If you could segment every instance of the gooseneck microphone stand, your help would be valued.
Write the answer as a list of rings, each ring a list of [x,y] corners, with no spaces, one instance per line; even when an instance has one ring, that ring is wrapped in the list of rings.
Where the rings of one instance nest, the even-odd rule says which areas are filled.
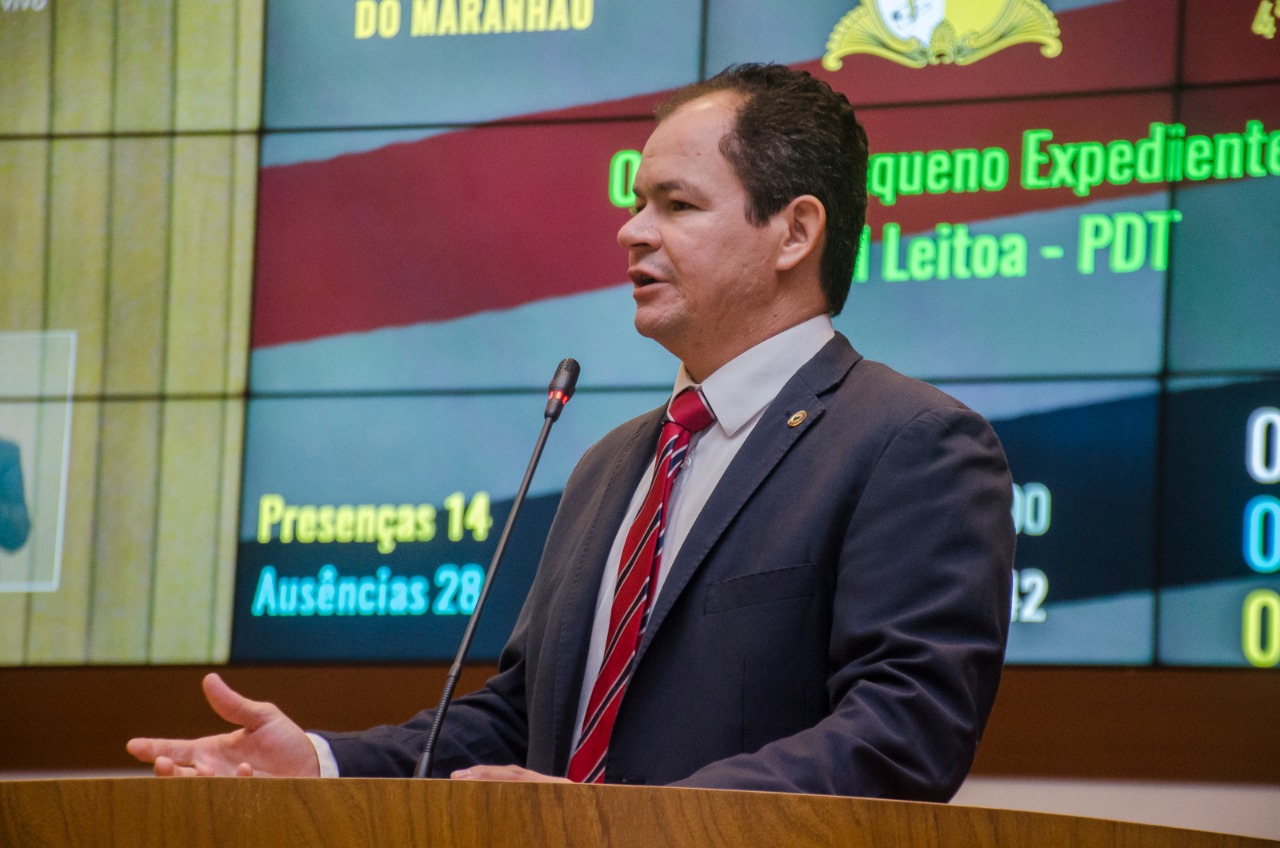
[[[494,580],[518,513],[523,503],[551,428],[572,395],[580,372],[580,365],[570,358],[562,360],[549,386],[549,396],[542,427],[529,464],[519,488],[486,574],[476,605],[466,627],[457,653],[448,674],[442,695],[421,754],[415,767],[414,778],[421,778],[429,775],[440,730],[460,676],[462,667],[490,589]]]

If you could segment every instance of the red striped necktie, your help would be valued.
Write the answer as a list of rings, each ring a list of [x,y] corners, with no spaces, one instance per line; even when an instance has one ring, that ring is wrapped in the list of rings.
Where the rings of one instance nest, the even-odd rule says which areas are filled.
[[[665,515],[674,481],[682,465],[693,435],[709,426],[715,420],[696,389],[685,389],[672,402],[658,443],[654,477],[644,501],[625,538],[612,604],[604,657],[587,706],[581,736],[571,759],[567,776],[575,782],[598,783],[603,781],[606,755],[610,737],[620,703],[632,673],[636,652],[646,628],[651,607],[651,587],[656,585],[666,524]]]

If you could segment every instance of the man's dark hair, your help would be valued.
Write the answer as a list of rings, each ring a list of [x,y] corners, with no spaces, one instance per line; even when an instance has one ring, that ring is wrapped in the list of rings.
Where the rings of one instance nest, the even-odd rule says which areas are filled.
[[[867,139],[846,97],[809,74],[779,65],[745,64],[730,67],[710,79],[684,87],[659,106],[655,114],[659,123],[689,101],[715,92],[730,91],[744,97],[733,127],[720,146],[749,196],[748,220],[759,227],[799,195],[812,194],[824,205],[827,215],[826,240],[820,263],[822,288],[832,315],[839,314],[847,298],[867,207],[866,179],[868,154]]]

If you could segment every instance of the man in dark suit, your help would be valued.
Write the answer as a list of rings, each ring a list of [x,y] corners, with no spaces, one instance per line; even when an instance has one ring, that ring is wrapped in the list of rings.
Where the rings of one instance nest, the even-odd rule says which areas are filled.
[[[866,141],[845,98],[807,75],[776,66],[744,66],[678,92],[661,110],[636,174],[636,212],[618,235],[628,253],[638,328],[682,360],[672,404],[620,426],[587,452],[567,484],[533,587],[493,679],[450,708],[433,774],[461,779],[590,780],[946,800],[969,768],[997,688],[1008,627],[1013,540],[1009,474],[998,441],[984,419],[940,392],[860,357],[830,323],[845,301],[865,212]],[[308,737],[273,706],[245,700],[211,674],[205,688],[213,708],[245,729],[195,741],[132,740],[130,750],[162,774],[251,773],[389,775],[410,773],[431,719],[426,711],[402,726]]]

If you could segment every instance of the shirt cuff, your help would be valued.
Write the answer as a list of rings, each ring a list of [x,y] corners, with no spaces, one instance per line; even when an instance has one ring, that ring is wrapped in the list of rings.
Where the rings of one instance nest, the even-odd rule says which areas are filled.
[[[321,778],[339,777],[339,768],[328,741],[317,734],[308,732],[307,736],[315,749],[319,763],[320,774]]]

